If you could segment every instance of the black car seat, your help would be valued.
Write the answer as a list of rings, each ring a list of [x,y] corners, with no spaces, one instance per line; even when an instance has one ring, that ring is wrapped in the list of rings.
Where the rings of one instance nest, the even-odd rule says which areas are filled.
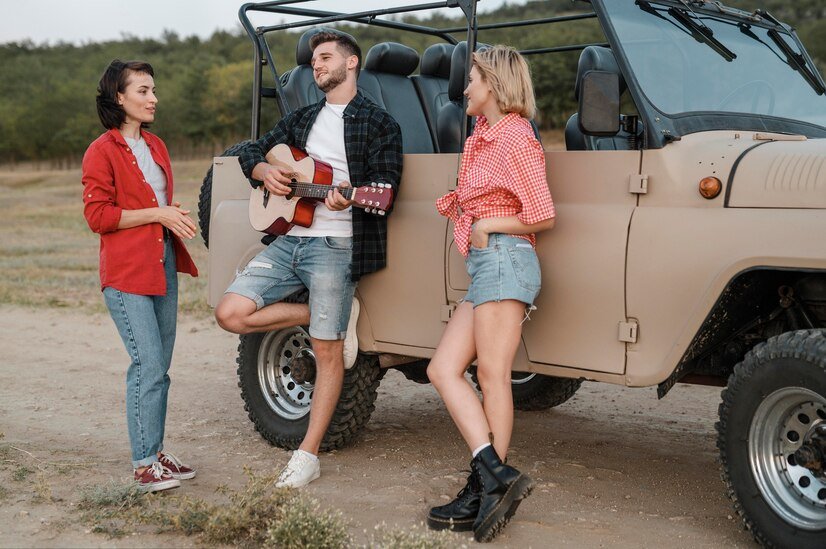
[[[640,138],[642,134],[642,127],[639,123],[636,136],[622,129],[615,136],[588,136],[583,133],[579,125],[579,113],[577,112],[570,117],[565,128],[566,150],[629,150],[632,137]],[[582,79],[587,72],[594,70],[610,72],[616,74],[619,80],[619,92],[621,96],[627,90],[627,85],[618,67],[612,51],[608,48],[600,46],[587,46],[582,52],[579,59],[574,94],[578,102]]]
[[[419,65],[419,55],[415,50],[402,44],[391,42],[385,42],[374,45],[365,56],[364,66],[359,77],[358,85],[364,95],[383,108],[399,123],[402,132],[403,148],[404,153],[433,153],[435,149],[422,104],[413,83],[408,77]]]
[[[286,102],[291,110],[315,103],[324,98],[324,94],[317,86],[314,80],[311,63],[312,57],[312,50],[309,43],[312,36],[328,29],[317,27],[304,32],[299,39],[296,48],[296,67],[284,73],[281,77],[281,82]]]
[[[463,107],[463,93],[465,85],[465,69],[467,58],[467,43],[463,41],[456,45],[451,55],[447,92],[448,96],[448,101],[440,107],[436,119],[436,133],[440,153],[451,153],[460,152],[462,148],[462,125],[467,121]]]
[[[433,138],[435,149],[439,152],[437,133],[437,116],[441,107],[449,101],[448,92],[448,86],[451,62],[451,55],[456,46],[446,43],[440,43],[429,46],[422,55],[419,74],[410,77],[417,91],[424,110],[425,117]]]

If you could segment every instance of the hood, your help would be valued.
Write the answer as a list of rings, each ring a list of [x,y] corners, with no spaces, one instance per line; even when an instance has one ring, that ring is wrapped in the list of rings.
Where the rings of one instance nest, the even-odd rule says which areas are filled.
[[[798,208],[813,209],[826,208],[826,138],[805,140],[768,141],[753,147],[744,152],[738,160],[729,181],[726,203],[728,207],[757,208]]]

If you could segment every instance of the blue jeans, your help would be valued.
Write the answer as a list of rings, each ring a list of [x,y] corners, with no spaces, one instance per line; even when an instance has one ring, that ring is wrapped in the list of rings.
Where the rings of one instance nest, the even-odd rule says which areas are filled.
[[[126,411],[133,466],[137,468],[150,465],[158,460],[157,455],[163,448],[167,400],[170,383],[169,373],[176,333],[178,286],[174,248],[171,238],[166,241],[164,258],[167,292],[164,296],[149,296],[126,293],[111,287],[104,288],[103,292],[106,304],[131,359],[126,381]]]
[[[310,324],[309,333],[314,338],[322,340],[337,340],[345,338],[356,284],[351,280],[352,237],[300,237],[285,235],[279,237],[251,260],[226,291],[246,297],[254,301],[258,309],[279,301],[306,287],[309,291]]]

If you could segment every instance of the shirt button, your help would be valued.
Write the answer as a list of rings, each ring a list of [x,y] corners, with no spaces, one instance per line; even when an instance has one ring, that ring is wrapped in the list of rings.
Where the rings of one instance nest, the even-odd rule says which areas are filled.
[[[156,202],[156,199],[154,198],[152,198],[152,202]]]
[[[129,148],[126,148],[127,153],[128,152],[131,152]]]
[[[135,163],[136,165],[136,161],[132,161],[133,166]]]
[[[163,262],[163,259],[160,259],[159,262]]]
[[[87,196],[91,198],[92,196],[92,194],[88,194]]]

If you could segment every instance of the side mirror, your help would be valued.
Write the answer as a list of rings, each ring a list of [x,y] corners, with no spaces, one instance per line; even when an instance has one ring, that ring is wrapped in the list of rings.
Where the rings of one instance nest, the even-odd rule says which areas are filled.
[[[604,71],[593,70],[585,73],[582,78],[580,90],[578,123],[581,131],[584,135],[596,136],[614,136],[620,131],[620,106],[619,77],[616,73]]]

